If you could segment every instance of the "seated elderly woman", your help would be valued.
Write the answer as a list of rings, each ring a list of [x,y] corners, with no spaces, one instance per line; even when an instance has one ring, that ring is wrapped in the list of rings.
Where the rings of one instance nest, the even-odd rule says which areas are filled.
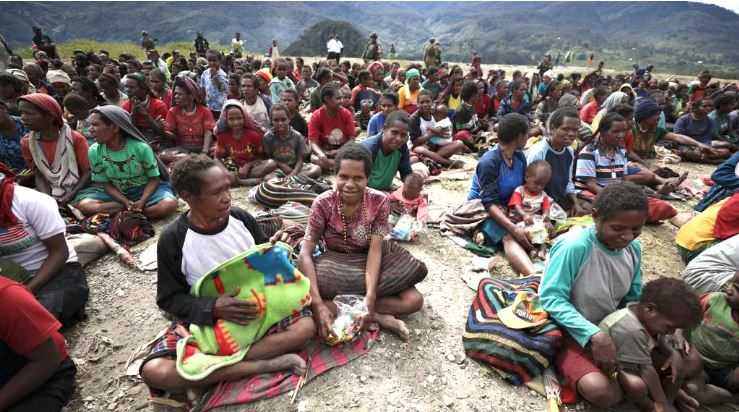
[[[162,178],[158,161],[151,147],[146,143],[143,135],[133,124],[130,115],[117,106],[108,105],[92,110],[90,131],[97,141],[90,149],[89,154],[92,173],[92,182],[97,184],[80,192],[74,201],[78,209],[85,215],[92,215],[98,213],[113,213],[123,210],[138,211],[152,219],[162,218],[174,213],[177,207],[176,197],[169,183]]]
[[[388,234],[388,219],[391,204],[384,194],[366,187],[372,168],[371,153],[364,147],[355,143],[347,143],[337,152],[336,159],[337,170],[336,189],[322,194],[314,200],[299,258],[299,270],[311,279],[312,308],[320,337],[327,338],[338,308],[331,301],[336,295],[349,294],[365,295],[369,313],[364,323],[365,327],[374,319],[383,327],[395,332],[406,341],[409,337],[409,331],[404,322],[395,317],[413,313],[421,309],[424,298],[414,285],[422,281],[427,273],[426,265],[395,243],[383,238]],[[326,251],[315,258],[313,252],[318,242],[325,242]]]
[[[158,242],[157,252],[158,262],[157,306],[178,320],[157,341],[141,366],[140,375],[151,388],[168,391],[182,390],[191,387],[203,387],[224,381],[236,380],[249,375],[290,369],[299,374],[305,370],[306,362],[296,354],[315,333],[315,327],[307,308],[292,315],[271,328],[266,335],[252,345],[244,360],[217,370],[202,380],[193,381],[182,378],[176,368],[176,342],[188,335],[187,324],[210,326],[223,319],[244,326],[254,319],[258,309],[255,302],[236,299],[233,295],[225,294],[217,298],[197,297],[190,293],[191,286],[215,267],[254,246],[268,241],[252,215],[231,205],[229,174],[220,163],[201,154],[184,158],[175,163],[172,173],[174,187],[191,209],[165,228]]]

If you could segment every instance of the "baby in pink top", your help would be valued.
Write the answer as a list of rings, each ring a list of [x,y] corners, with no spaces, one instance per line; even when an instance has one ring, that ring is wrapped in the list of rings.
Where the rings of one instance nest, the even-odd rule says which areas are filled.
[[[399,188],[388,196],[393,211],[399,211],[409,215],[415,217],[418,222],[422,224],[426,223],[428,219],[428,203],[426,194],[423,191],[424,178],[419,174],[414,172],[406,176],[403,186]]]

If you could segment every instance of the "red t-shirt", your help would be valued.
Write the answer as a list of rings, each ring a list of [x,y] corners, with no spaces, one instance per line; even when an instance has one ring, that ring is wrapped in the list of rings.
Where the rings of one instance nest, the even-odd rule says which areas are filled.
[[[90,168],[88,153],[89,146],[85,137],[76,131],[71,131],[72,141],[77,162],[78,168],[80,174],[88,172]],[[21,153],[29,169],[35,170],[35,167],[29,145],[32,134],[26,134],[21,141]],[[50,164],[54,161],[56,151],[57,141],[47,141],[41,140],[40,143],[47,162]]]
[[[721,240],[730,238],[739,233],[739,193],[736,193],[729,198],[721,207],[717,215],[714,227],[714,234],[715,238]]]
[[[599,106],[596,100],[592,100],[580,109],[580,116],[581,120],[590,125],[597,114],[599,110]]]
[[[633,151],[634,147],[634,138],[633,133],[631,130],[627,130],[627,131],[624,138],[624,145],[627,151],[629,152]]]
[[[491,108],[491,99],[489,95],[484,94],[479,97],[474,105],[475,111],[479,117],[484,117],[490,112]]]
[[[50,337],[58,349],[62,359],[67,359],[67,354],[64,337],[58,332],[62,325],[54,316],[45,309],[27,289],[20,284],[7,278],[0,276],[0,341],[6,344],[17,355],[26,356]]]
[[[161,100],[155,97],[149,96],[149,100],[147,110],[151,117],[156,120],[159,118],[166,119],[168,111],[167,105]],[[149,124],[142,114],[133,114],[132,118],[135,126],[140,129],[150,129]],[[122,108],[129,113],[133,113],[132,103],[129,98],[122,103]]]
[[[175,134],[176,138],[176,145],[190,150],[198,151],[202,149],[205,133],[212,130],[215,125],[215,121],[210,110],[201,105],[197,105],[194,112],[188,113],[176,106],[170,109],[166,118],[166,131]]]
[[[341,146],[355,136],[355,127],[353,117],[350,111],[343,107],[340,107],[336,116],[330,116],[327,111],[326,107],[322,106],[312,114],[308,126],[308,132],[309,138],[312,142],[316,142],[323,148],[335,149]]]
[[[261,157],[263,152],[262,139],[262,135],[259,131],[246,129],[240,139],[235,139],[231,131],[228,131],[217,135],[216,154],[217,158],[229,157],[240,167]]]

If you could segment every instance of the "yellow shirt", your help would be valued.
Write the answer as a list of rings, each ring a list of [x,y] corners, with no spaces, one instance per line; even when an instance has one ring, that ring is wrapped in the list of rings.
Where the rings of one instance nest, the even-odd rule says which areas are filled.
[[[421,88],[418,89],[412,92],[410,91],[408,86],[406,84],[400,88],[398,93],[399,99],[399,108],[404,110],[407,105],[417,105],[417,98]]]
[[[721,207],[730,198],[726,198],[712,205],[683,225],[677,233],[675,241],[677,245],[690,251],[695,251],[707,243],[715,240],[714,229],[718,213]]]
[[[461,93],[460,96],[459,96],[455,98],[454,96],[450,95],[448,99],[448,103],[447,105],[449,110],[458,110],[461,104]]]

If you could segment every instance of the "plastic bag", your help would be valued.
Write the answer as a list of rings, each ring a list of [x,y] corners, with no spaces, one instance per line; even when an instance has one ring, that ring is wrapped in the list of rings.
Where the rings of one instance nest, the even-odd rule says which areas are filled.
[[[395,224],[390,234],[391,238],[398,241],[402,241],[411,242],[416,240],[418,236],[425,233],[426,231],[425,225],[419,222],[413,217],[407,214],[403,214]]]
[[[363,318],[368,314],[368,310],[364,296],[356,295],[338,295],[332,300],[337,307],[337,315],[331,327],[331,332],[326,340],[327,345],[334,346],[343,343],[352,341],[358,334],[360,330]]]
[[[533,223],[527,226],[524,222],[520,222],[516,225],[523,227],[527,234],[531,243],[536,245],[540,245],[546,243],[549,238],[549,234],[547,229],[541,216],[535,215],[533,218]]]

